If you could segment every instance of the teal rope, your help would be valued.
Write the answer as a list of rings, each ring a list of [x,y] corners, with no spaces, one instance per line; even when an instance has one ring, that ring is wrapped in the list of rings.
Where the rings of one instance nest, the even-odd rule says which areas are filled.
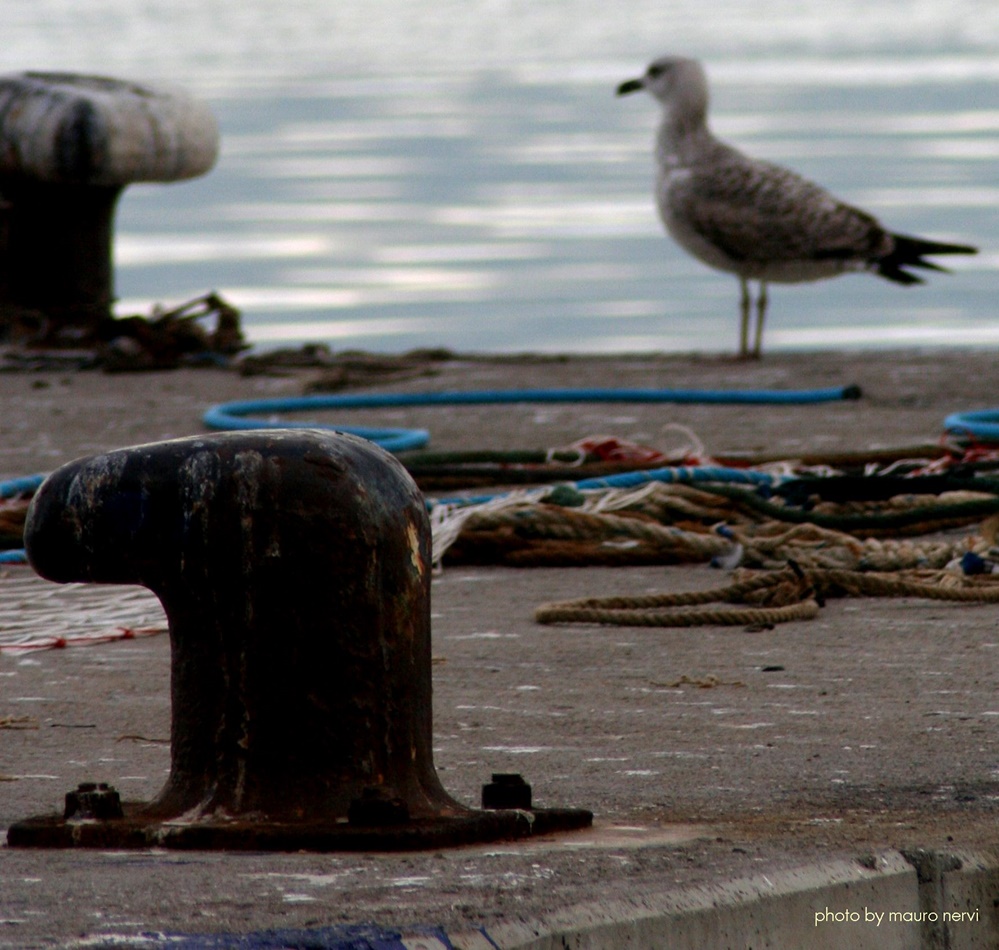
[[[957,436],[970,436],[979,441],[988,442],[999,442],[999,409],[993,409],[950,414],[945,418],[944,425],[946,434]]]

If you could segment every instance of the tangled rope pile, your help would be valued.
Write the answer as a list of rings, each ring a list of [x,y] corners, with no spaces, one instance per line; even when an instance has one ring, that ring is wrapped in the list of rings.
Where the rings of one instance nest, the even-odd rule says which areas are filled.
[[[653,483],[636,490],[612,489],[585,495],[568,488],[551,492],[523,491],[496,498],[471,508],[438,506],[431,511],[435,560],[440,560],[450,549],[453,560],[468,563],[506,563],[520,566],[541,565],[675,563],[706,561],[729,552],[733,544],[721,535],[707,531],[691,531],[640,512],[640,507],[655,494],[664,499],[675,498],[679,507],[672,510],[691,518],[700,517],[684,506],[682,486]]]
[[[999,588],[988,575],[999,563],[999,480],[986,474],[999,468],[999,449],[979,445],[919,447],[913,452],[864,451],[823,458],[715,459],[692,432],[682,428],[682,450],[644,447],[612,436],[592,436],[565,448],[512,453],[419,453],[428,436],[424,430],[352,428],[329,426],[367,436],[393,451],[410,453],[401,459],[423,489],[463,479],[465,485],[563,482],[555,486],[508,490],[486,497],[428,501],[435,562],[549,566],[707,563],[741,571],[733,582],[717,590],[630,600],[578,601],[539,607],[539,621],[689,625],[695,623],[766,624],[813,617],[829,596],[917,596],[968,602],[999,602]],[[356,394],[238,402],[213,406],[203,418],[209,428],[313,427],[320,424],[254,416],[311,410],[547,401],[763,402],[853,400],[860,392],[847,388],[780,393],[665,390],[529,390],[453,393]],[[17,541],[34,478],[0,484],[0,540]],[[978,525],[975,533],[955,537],[952,529]]]
[[[731,583],[711,590],[632,597],[591,598],[541,605],[535,615],[538,622],[684,627],[707,624],[758,627],[815,617],[826,600],[835,597],[916,597],[963,603],[999,603],[999,575],[990,573],[999,562],[999,491],[990,478],[973,481],[992,491],[973,491],[963,487],[967,479],[935,481],[932,488],[917,478],[891,486],[874,478],[866,491],[876,497],[865,501],[832,478],[807,480],[804,487],[776,480],[758,490],[709,480],[698,484],[651,482],[634,489],[581,490],[568,487],[516,492],[464,508],[455,505],[432,512],[436,558],[455,562],[545,566],[706,563],[737,570]],[[837,500],[810,495],[804,490],[820,486]],[[973,525],[978,530],[955,535],[953,528]],[[896,488],[912,486],[911,493],[896,493]],[[930,490],[960,486],[931,495]]]
[[[999,499],[995,495],[962,491],[945,493],[931,502],[921,495],[897,496],[861,509],[855,501],[842,506],[827,503],[810,510],[763,500],[752,491],[727,485],[650,482],[636,489],[586,490],[562,488],[512,492],[468,507],[456,504],[435,507],[431,512],[435,559],[459,563],[498,563],[520,566],[545,566],[703,563],[714,560],[721,565],[775,569],[793,560],[805,567],[876,571],[943,567],[970,552],[988,558],[994,543],[995,523],[989,519],[983,536],[957,537],[938,536],[943,529],[979,523],[984,515],[999,517]],[[911,530],[916,536],[899,538]]]

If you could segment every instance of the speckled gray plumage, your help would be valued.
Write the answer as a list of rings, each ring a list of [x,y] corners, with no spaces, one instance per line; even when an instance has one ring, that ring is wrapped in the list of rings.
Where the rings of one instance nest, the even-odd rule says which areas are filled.
[[[754,161],[733,149],[715,141],[682,171],[660,174],[656,195],[665,221],[679,218],[727,257],[733,272],[749,277],[780,281],[783,267],[814,262],[820,269],[835,272],[855,266],[865,266],[872,257],[890,251],[892,240],[872,216],[836,200],[827,191],[788,170],[766,162]]]
[[[705,74],[698,61],[681,57],[665,57],[652,63],[643,77],[620,84],[618,95],[645,89],[663,104],[663,116],[656,142],[656,197],[660,215],[670,235],[687,251],[711,266],[738,275],[742,289],[740,355],[748,357],[749,280],[759,281],[756,336],[752,355],[760,356],[769,282],[790,283],[818,280],[849,271],[866,270],[902,284],[921,283],[921,278],[905,268],[943,269],[922,257],[928,254],[976,253],[973,247],[929,241],[891,233],[874,216],[841,201],[820,186],[787,169],[764,161],[754,160],[712,136],[707,124],[708,90]]]

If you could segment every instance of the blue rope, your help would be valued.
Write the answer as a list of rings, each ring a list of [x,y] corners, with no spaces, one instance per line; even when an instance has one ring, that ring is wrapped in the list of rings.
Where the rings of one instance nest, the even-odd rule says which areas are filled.
[[[203,423],[209,428],[219,430],[253,430],[277,428],[311,428],[334,429],[339,432],[350,433],[377,443],[387,451],[398,452],[421,448],[429,442],[429,432],[421,429],[404,429],[322,425],[314,422],[275,421],[254,417],[261,413],[295,412],[329,408],[343,408],[344,404],[338,400],[351,397],[319,397],[298,397],[240,401],[221,404],[210,407],[203,416]]]
[[[999,442],[999,409],[993,409],[950,414],[945,418],[944,423],[945,433],[960,436],[971,436],[983,441],[994,442]]]
[[[861,395],[857,386],[780,391],[760,390],[618,389],[535,389],[425,393],[328,395],[236,401],[214,405],[205,412],[202,423],[215,430],[286,428],[320,428],[351,433],[375,442],[391,453],[421,448],[429,442],[428,430],[321,425],[313,422],[273,421],[256,415],[327,409],[383,408],[387,407],[521,403],[624,402],[735,404],[805,404],[856,399]],[[580,490],[636,486],[653,481],[670,482],[722,481],[757,485],[774,483],[774,477],[753,471],[712,467],[683,467],[630,472],[571,483],[570,487]],[[10,498],[27,491],[36,491],[46,476],[37,474],[0,483],[0,498]],[[24,550],[0,551],[0,563],[27,563]],[[499,497],[495,495],[431,502],[435,505],[450,503],[473,504]]]
[[[777,476],[753,470],[731,468],[718,466],[702,466],[692,467],[681,466],[647,470],[640,470],[603,477],[585,479],[574,483],[573,487],[579,490],[610,488],[631,488],[650,482],[679,483],[692,484],[706,482],[720,482],[753,485],[773,485],[783,480],[785,476]]]
[[[619,473],[610,476],[589,478],[573,482],[561,482],[561,486],[579,491],[613,488],[632,488],[653,482],[694,484],[711,482],[760,486],[773,486],[790,476],[778,476],[758,471],[717,466],[679,466]],[[491,495],[461,496],[444,499],[428,499],[427,505],[430,509],[443,505],[468,506],[486,503],[507,496],[508,491]]]
[[[537,389],[388,394],[384,393],[311,396],[240,401],[218,404],[209,408],[203,416],[203,423],[209,428],[221,430],[276,428],[326,428],[358,435],[376,442],[388,451],[397,452],[421,448],[429,442],[429,433],[422,429],[382,429],[326,425],[309,422],[278,422],[260,418],[258,415],[326,409],[350,409],[450,405],[470,405],[524,403],[626,402],[732,404],[806,404],[859,398],[860,392],[856,386],[819,389],[776,391],[760,390],[614,389]]]
[[[31,475],[0,482],[0,499],[12,498],[23,493],[36,491],[44,480],[45,475]],[[0,551],[0,564],[19,564],[28,563],[24,549],[12,549],[10,550]]]
[[[8,499],[27,492],[33,492],[39,487],[44,480],[46,476],[39,474],[40,475],[25,476],[6,481],[0,481],[0,499]]]
[[[692,467],[682,466],[620,473],[610,476],[591,478],[562,484],[569,488],[580,491],[610,488],[630,488],[653,482],[690,484],[708,482],[772,486],[783,478],[758,471],[715,466],[702,466]],[[504,496],[509,493],[443,499],[427,499],[428,509],[447,504],[466,506],[484,503]],[[0,551],[0,563],[26,563],[26,553],[22,550]],[[45,476],[33,476],[17,482],[31,482],[31,487],[37,487]],[[10,497],[2,494],[6,486],[14,483],[0,483],[0,497]]]

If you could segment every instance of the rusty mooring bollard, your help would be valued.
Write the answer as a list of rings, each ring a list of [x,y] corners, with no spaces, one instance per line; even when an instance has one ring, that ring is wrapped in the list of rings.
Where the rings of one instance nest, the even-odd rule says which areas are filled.
[[[377,446],[356,436],[313,430],[226,433],[139,446],[72,462],[50,476],[35,495],[24,534],[29,560],[41,575],[52,580],[142,584],[159,596],[168,617],[172,655],[171,772],[157,799],[145,805],[123,804],[123,817],[43,816],[16,823],[7,832],[10,846],[182,847],[231,849],[330,850],[423,848],[587,826],[593,815],[582,809],[473,809],[456,802],[441,786],[433,764],[430,634],[430,531],[423,499],[402,465]]]
[[[62,73],[31,72],[0,76],[0,324],[31,326],[39,343],[86,344],[100,321],[110,318],[114,296],[112,255],[113,220],[118,197],[128,184],[146,181],[168,182],[200,176],[212,168],[218,152],[218,129],[209,108],[183,93],[109,78]]]

